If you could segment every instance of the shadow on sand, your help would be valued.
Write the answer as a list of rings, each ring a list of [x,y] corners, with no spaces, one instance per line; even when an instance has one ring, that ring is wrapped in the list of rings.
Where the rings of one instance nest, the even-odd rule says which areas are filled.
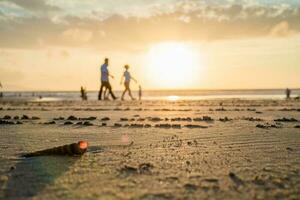
[[[80,160],[80,157],[75,157],[53,156],[46,156],[44,157],[36,157],[23,159],[17,164],[15,169],[11,173],[5,190],[4,199],[28,199],[33,197],[43,190],[47,186],[53,183],[57,178],[61,176],[69,170],[76,162]]]

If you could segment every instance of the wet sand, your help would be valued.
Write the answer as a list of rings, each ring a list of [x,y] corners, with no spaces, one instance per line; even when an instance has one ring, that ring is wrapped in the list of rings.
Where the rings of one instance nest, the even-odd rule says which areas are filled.
[[[226,100],[177,101],[131,101],[99,102],[95,101],[81,102],[72,101],[44,102],[0,101],[0,199],[144,199],[299,199],[300,193],[300,100],[287,101],[271,100],[248,100],[228,99]],[[21,158],[21,154],[78,141],[87,140],[90,146],[88,152],[81,157],[45,156],[47,157]]]

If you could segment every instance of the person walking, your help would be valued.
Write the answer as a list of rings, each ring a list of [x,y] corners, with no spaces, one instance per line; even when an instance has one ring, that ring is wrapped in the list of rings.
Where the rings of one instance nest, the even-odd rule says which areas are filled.
[[[110,59],[106,58],[105,57],[104,64],[103,63],[100,69],[101,73],[101,83],[100,90],[98,94],[98,100],[102,100],[102,95],[103,89],[104,87],[108,89],[109,90],[109,94],[111,95],[114,100],[117,99],[113,92],[112,93],[112,88],[109,81],[109,75],[112,79],[113,78],[115,77],[111,75],[110,74],[108,70],[109,60]]]
[[[126,65],[124,66],[125,70],[122,77],[121,78],[121,83],[122,85],[123,79],[125,79],[124,84],[125,88],[122,94],[121,100],[124,100],[124,96],[127,91],[128,91],[129,95],[133,101],[134,100],[136,99],[134,98],[133,98],[130,87],[130,83],[131,79],[135,81],[137,84],[137,82],[131,75],[129,71],[129,65]]]

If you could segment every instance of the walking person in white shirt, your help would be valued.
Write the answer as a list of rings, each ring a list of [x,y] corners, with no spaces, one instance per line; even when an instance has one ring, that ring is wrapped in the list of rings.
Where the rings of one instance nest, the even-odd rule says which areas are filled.
[[[122,94],[121,100],[124,100],[124,96],[127,91],[128,91],[129,95],[133,101],[134,100],[135,100],[132,95],[130,88],[130,83],[131,79],[135,81],[137,84],[137,81],[133,78],[128,70],[129,69],[129,65],[126,65],[124,66],[125,70],[122,77],[121,78],[121,84],[123,83],[123,79],[125,79],[124,82],[125,89]]]
[[[108,58],[105,58],[104,64],[102,65],[100,69],[101,73],[101,83],[100,90],[98,96],[98,100],[101,100],[102,99],[102,95],[103,89],[104,87],[108,89],[109,91],[109,92],[114,100],[117,99],[113,93],[112,90],[112,88],[109,82],[109,75],[111,78],[115,78],[111,75],[110,75],[108,70],[109,60]]]

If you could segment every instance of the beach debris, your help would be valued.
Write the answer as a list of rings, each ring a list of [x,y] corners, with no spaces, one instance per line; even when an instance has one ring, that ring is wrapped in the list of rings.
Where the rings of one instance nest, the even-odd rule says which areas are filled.
[[[52,120],[64,120],[66,118],[62,117],[57,117],[59,118],[55,118]]]
[[[293,151],[293,149],[289,147],[287,147],[286,150],[291,151]]]
[[[162,121],[162,119],[158,117],[151,117],[150,116],[149,121],[156,122]]]
[[[151,124],[144,124],[144,128],[151,128]]]
[[[121,175],[126,176],[136,174],[138,174],[138,169],[135,167],[130,166],[126,165],[124,166],[119,170],[121,174]]]
[[[86,152],[88,147],[88,143],[85,141],[79,141],[78,143],[74,143],[66,145],[56,147],[39,151],[34,152],[22,155],[24,156],[22,157],[28,157],[45,156],[52,155],[69,156],[82,155]]]
[[[11,118],[11,116],[7,115],[6,115],[2,118],[5,120],[10,120]]]
[[[195,121],[203,121],[210,122],[215,120],[209,116],[204,116],[201,118],[202,117],[192,119]]]
[[[142,124],[130,124],[130,128],[143,128],[145,126]]]
[[[176,117],[178,118],[171,118],[171,121],[188,121],[188,122],[192,121],[192,118],[188,117],[184,118]]]
[[[65,123],[64,121],[64,125],[72,125],[74,123],[70,121],[66,121]]]
[[[26,115],[24,115],[20,118],[23,120],[29,120],[29,117]]]
[[[219,118],[219,121],[224,122],[232,121],[233,119],[228,118],[226,115],[224,118]]]
[[[259,118],[249,117],[244,117],[241,119],[249,121],[263,121],[263,120]]]
[[[150,163],[143,163],[138,166],[138,170],[140,174],[150,174],[152,169],[155,167]]]
[[[156,124],[155,127],[158,128],[168,128],[166,129],[171,128],[171,124]]]
[[[229,175],[230,178],[237,186],[244,185],[244,181],[235,174],[236,173],[230,172]]]
[[[184,127],[192,129],[193,128],[208,128],[208,126],[197,125],[193,124],[188,124],[184,126]]]
[[[257,124],[256,127],[259,128],[265,129],[272,128],[281,128],[281,127],[275,124],[271,124],[268,123],[264,124]]]
[[[109,117],[105,117],[100,120],[102,121],[109,121],[111,119]]]
[[[278,122],[298,122],[298,120],[294,118],[287,118],[283,117],[283,118],[276,119],[273,121]]]
[[[122,124],[118,123],[116,123],[115,122],[114,127],[122,127]]]
[[[181,129],[181,125],[179,124],[172,124],[171,127],[175,129]]]
[[[91,116],[90,117],[84,118],[80,118],[80,120],[83,120],[92,121],[97,119],[97,117]]]
[[[11,121],[4,120],[0,120],[0,124],[3,125],[14,125],[15,123]]]
[[[84,121],[82,125],[87,126],[93,126],[93,123],[89,122],[90,121],[85,121],[85,123]]]
[[[72,115],[68,117],[67,120],[78,120],[78,118],[74,116],[72,116]]]

